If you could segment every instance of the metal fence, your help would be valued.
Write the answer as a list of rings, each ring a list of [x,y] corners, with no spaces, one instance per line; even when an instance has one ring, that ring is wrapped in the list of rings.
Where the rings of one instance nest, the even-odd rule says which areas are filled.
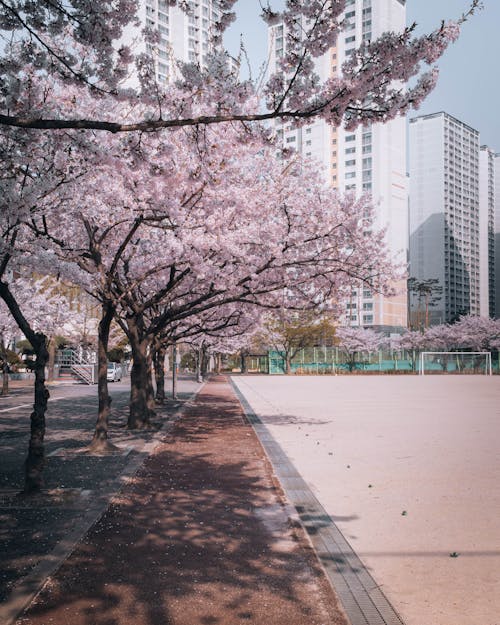
[[[291,372],[297,374],[328,374],[358,372],[401,373],[417,373],[419,368],[419,352],[385,350],[377,352],[357,352],[352,359],[337,347],[316,347],[302,349],[291,359]],[[276,351],[270,351],[268,355],[269,359],[269,374],[286,374],[286,365],[284,353]],[[493,370],[498,372],[498,356],[493,362]],[[435,366],[436,371],[440,370],[440,366]],[[447,370],[453,371],[453,366]]]

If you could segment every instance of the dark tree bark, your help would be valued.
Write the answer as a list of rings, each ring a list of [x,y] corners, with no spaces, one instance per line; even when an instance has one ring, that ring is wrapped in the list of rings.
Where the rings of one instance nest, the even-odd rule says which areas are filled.
[[[151,358],[148,354],[149,342],[147,338],[142,331],[142,323],[140,318],[130,316],[127,320],[127,335],[131,344],[133,362],[130,376],[131,382],[131,390],[129,415],[127,424],[129,429],[140,429],[150,427],[150,420],[155,414],[152,408],[154,404],[154,399],[151,374]]]
[[[155,377],[156,387],[156,393],[155,398],[156,402],[161,403],[165,402],[165,364],[164,366],[166,351],[166,346],[158,346],[153,352],[152,360],[153,359]]]
[[[45,462],[44,439],[46,427],[45,420],[47,405],[50,394],[45,385],[45,370],[48,360],[47,340],[46,336],[37,332],[33,337],[29,338],[34,350],[36,358],[34,367],[35,377],[34,400],[33,411],[30,416],[30,437],[28,455],[25,462],[25,484],[24,493],[38,492],[43,486],[43,470]]]
[[[205,379],[208,374],[209,366],[210,355],[205,347],[202,347],[201,352],[201,371],[202,379]]]
[[[0,367],[2,371],[2,387],[0,393],[1,396],[6,396],[9,392],[9,369],[7,349],[4,340],[2,336],[0,339]]]
[[[243,374],[247,373],[246,358],[246,354],[247,353],[243,352],[240,354],[241,366],[241,373]]]
[[[1,396],[5,396],[9,394],[9,366],[7,360],[5,359],[2,364],[2,385]]]
[[[104,453],[114,451],[118,448],[109,442],[108,437],[109,421],[111,401],[108,388],[107,375],[107,355],[110,329],[115,310],[113,306],[109,303],[104,303],[102,307],[101,319],[98,328],[98,371],[97,375],[98,385],[98,413],[93,438],[89,447],[90,451],[97,453]]]
[[[156,413],[155,390],[153,384],[154,370],[154,366],[152,358],[152,354],[151,345],[149,341],[148,341],[146,349],[146,355],[148,371],[147,380],[147,404],[149,412],[150,417],[154,417]]]
[[[36,357],[35,366],[34,405],[30,418],[30,437],[27,457],[25,461],[25,480],[23,492],[28,494],[40,491],[43,484],[43,469],[45,461],[44,439],[45,433],[45,416],[47,408],[47,403],[50,395],[45,383],[45,367],[48,361],[47,338],[44,334],[35,332],[24,316],[15,298],[6,282],[0,281],[0,296],[4,301],[20,329],[32,345]]]

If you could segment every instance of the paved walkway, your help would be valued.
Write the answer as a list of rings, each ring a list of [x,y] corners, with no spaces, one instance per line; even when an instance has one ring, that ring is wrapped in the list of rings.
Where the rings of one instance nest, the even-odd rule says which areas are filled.
[[[186,625],[233,625],[240,623],[267,625],[347,625],[335,597],[300,528],[294,526],[265,454],[225,378],[217,378],[206,385],[160,444],[114,498],[111,505],[72,551],[18,621],[19,625]]]

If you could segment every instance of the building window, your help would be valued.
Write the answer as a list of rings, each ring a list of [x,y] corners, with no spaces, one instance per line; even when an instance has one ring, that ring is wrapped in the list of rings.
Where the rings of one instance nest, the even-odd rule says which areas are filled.
[[[363,318],[363,322],[366,324],[372,324],[373,322],[373,315],[364,315]]]
[[[347,179],[351,179],[356,177],[356,172],[348,172],[345,174],[345,178]]]

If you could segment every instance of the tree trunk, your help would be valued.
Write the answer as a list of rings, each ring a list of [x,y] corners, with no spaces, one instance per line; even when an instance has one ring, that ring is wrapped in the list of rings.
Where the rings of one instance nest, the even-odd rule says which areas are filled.
[[[208,374],[210,357],[206,349],[207,348],[202,348],[201,353],[201,371],[202,379],[205,379]]]
[[[108,433],[111,399],[108,388],[107,375],[107,354],[110,329],[115,310],[113,306],[108,304],[103,304],[101,318],[98,328],[98,370],[97,374],[98,388],[98,413],[93,438],[89,447],[90,451],[98,453],[104,453],[116,451],[117,447],[111,444],[108,439]]]
[[[44,442],[45,430],[45,416],[48,399],[50,395],[45,385],[45,367],[48,359],[47,340],[44,334],[35,332],[24,316],[15,298],[11,292],[7,283],[0,281],[0,296],[4,301],[19,327],[31,344],[35,352],[36,357],[35,368],[35,379],[33,411],[30,416],[30,437],[28,453],[25,463],[25,482],[23,492],[27,494],[40,491],[43,484],[43,470],[45,458]]]
[[[285,356],[285,364],[286,374],[289,375],[292,373],[291,363],[291,359],[289,353],[286,352],[284,358]]]
[[[2,396],[8,395],[9,391],[9,379],[8,375],[9,371],[8,357],[7,350],[3,337],[0,337],[0,364],[2,372],[2,388],[0,394]]]
[[[55,340],[52,336],[48,341],[48,371],[47,382],[54,382],[55,361],[56,351],[56,344]]]
[[[47,340],[44,334],[37,333],[29,339],[34,349],[36,359],[34,367],[35,375],[34,402],[33,411],[30,416],[30,437],[28,455],[25,461],[25,478],[24,493],[39,492],[43,484],[43,470],[45,462],[44,442],[45,430],[45,415],[50,394],[45,385],[45,369],[48,359]]]
[[[153,351],[153,360],[156,385],[156,394],[155,398],[156,402],[161,403],[165,402],[165,361],[166,347],[162,346]]]
[[[2,368],[2,387],[1,396],[5,396],[9,394],[9,366],[7,361],[6,359],[3,363]]]
[[[147,382],[147,386],[146,390],[147,394],[147,404],[149,411],[150,416],[154,417],[156,413],[155,412],[156,405],[155,398],[155,389],[153,385],[154,371],[154,366],[152,358],[152,352],[150,343],[148,342],[146,349],[146,354],[148,370]]]
[[[222,357],[220,353],[217,353],[215,356],[216,361],[215,368],[217,374],[219,374],[221,373],[222,365]]]
[[[128,336],[132,350],[132,356],[133,362],[130,376],[131,382],[130,407],[128,421],[127,425],[129,429],[140,429],[149,427],[151,417],[155,415],[151,407],[154,401],[151,373],[151,358],[148,354],[149,343],[141,330],[141,320],[134,318],[128,318],[127,321]]]
[[[247,370],[246,365],[246,357],[245,359],[246,354],[245,353],[241,353],[240,357],[241,359],[241,372],[242,374],[246,374]]]

